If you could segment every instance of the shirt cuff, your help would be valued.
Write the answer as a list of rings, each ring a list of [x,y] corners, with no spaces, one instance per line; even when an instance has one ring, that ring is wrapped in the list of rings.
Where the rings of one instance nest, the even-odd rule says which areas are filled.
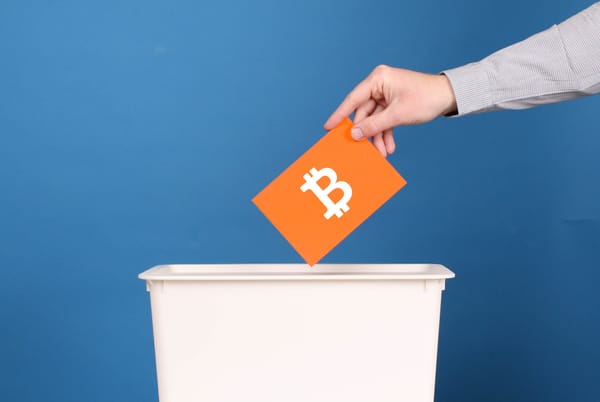
[[[459,116],[487,111],[493,109],[490,80],[481,62],[475,62],[456,68],[443,71],[442,74],[446,75],[449,80],[455,95],[458,113]]]

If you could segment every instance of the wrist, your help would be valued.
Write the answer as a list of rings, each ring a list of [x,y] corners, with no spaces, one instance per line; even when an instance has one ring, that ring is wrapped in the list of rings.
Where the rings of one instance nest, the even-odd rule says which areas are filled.
[[[438,75],[439,89],[438,93],[439,95],[439,99],[441,103],[440,108],[441,109],[440,116],[449,116],[457,114],[457,104],[455,94],[449,79],[444,73]]]

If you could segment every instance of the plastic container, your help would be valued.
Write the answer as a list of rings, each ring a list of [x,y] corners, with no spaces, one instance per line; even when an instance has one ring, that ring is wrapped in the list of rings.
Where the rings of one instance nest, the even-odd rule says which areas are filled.
[[[150,293],[160,402],[433,402],[434,395],[441,295],[446,279],[455,277],[452,272],[440,265],[318,265],[312,268],[298,264],[242,265],[169,265],[157,266],[141,274]]]

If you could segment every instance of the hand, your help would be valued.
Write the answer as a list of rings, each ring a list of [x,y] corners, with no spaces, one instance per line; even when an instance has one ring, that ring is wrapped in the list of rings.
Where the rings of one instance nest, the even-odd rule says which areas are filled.
[[[351,131],[352,137],[356,140],[361,140],[372,137],[373,144],[383,156],[393,153],[395,149],[392,127],[403,125],[414,125],[428,122],[439,116],[454,112],[457,108],[453,90],[448,79],[445,75],[433,75],[381,65],[374,69],[370,75],[353,89],[333,114],[329,118],[324,126],[326,130],[331,130],[354,111],[354,126]]]

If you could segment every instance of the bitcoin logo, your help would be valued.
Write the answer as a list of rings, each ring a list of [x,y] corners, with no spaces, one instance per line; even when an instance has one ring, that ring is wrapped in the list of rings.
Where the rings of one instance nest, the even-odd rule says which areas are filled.
[[[309,172],[303,176],[305,182],[300,188],[303,193],[308,190],[312,191],[319,200],[327,209],[323,216],[328,220],[334,215],[339,218],[343,216],[345,212],[348,212],[350,208],[348,204],[352,196],[352,188],[347,182],[341,181],[337,181],[337,174],[333,169],[325,167],[319,170],[315,168],[311,168]],[[328,195],[337,188],[343,191],[343,196],[339,201],[334,203]],[[323,177],[327,177],[330,181],[328,185],[325,189],[321,188],[318,183]]]

